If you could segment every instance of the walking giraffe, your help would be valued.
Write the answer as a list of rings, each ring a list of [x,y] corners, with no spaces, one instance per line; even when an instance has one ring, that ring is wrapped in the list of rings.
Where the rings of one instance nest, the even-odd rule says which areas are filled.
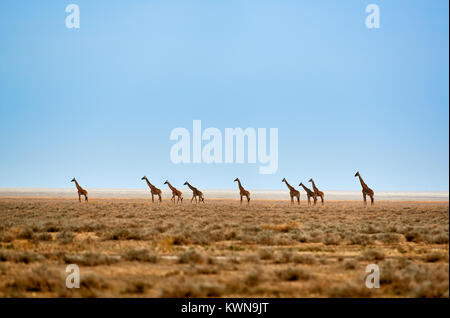
[[[88,201],[88,194],[87,190],[84,189],[80,186],[75,178],[74,178],[70,181],[73,182],[74,182],[78,191],[79,201],[80,203],[81,201],[81,196],[82,194],[85,198],[85,201]]]
[[[321,191],[316,187],[314,182],[312,178],[308,181],[312,183],[312,185],[314,193],[314,205],[316,205],[317,199],[317,197],[320,197],[321,199],[322,205],[324,205],[324,193]]]
[[[359,171],[357,171],[354,177],[359,177],[360,182],[362,187],[362,191],[364,203],[366,205],[367,203],[366,198],[367,194],[370,198],[371,200],[371,205],[375,204],[374,203],[374,191],[367,186],[360,175]]]
[[[234,181],[234,182],[238,182],[238,184],[240,192],[240,203],[242,204],[243,197],[244,195],[247,199],[247,204],[249,204],[250,200],[250,192],[244,189],[241,184],[240,180],[237,177]]]
[[[315,205],[316,203],[316,199],[314,195],[314,192],[308,188],[302,183],[300,183],[299,186],[302,186],[305,191],[307,194],[308,202],[308,206],[312,205],[311,204],[310,199],[313,198],[314,202]]]
[[[144,175],[141,179],[141,180],[145,180],[147,184],[150,189],[152,197],[152,202],[154,202],[154,195],[157,195],[159,199],[160,203],[162,200],[161,195],[162,191],[150,183],[147,177],[145,176]]]
[[[294,197],[298,198],[297,199],[297,203],[300,204],[300,192],[290,185],[284,177],[282,181],[283,182],[285,182],[286,186],[289,188],[290,192],[291,206],[294,202]]]
[[[186,185],[193,191],[193,196],[191,200],[191,204],[194,199],[197,204],[197,195],[198,197],[198,203],[201,202],[205,203],[204,202],[204,200],[203,193],[201,191],[196,188],[192,186],[187,182],[187,181],[183,184]]]
[[[175,202],[175,197],[177,197],[177,199],[176,203],[178,203],[181,199],[181,204],[183,199],[181,191],[178,190],[169,183],[170,182],[166,180],[164,183],[165,184],[167,184],[172,191],[172,195],[171,202],[172,200],[174,204]]]

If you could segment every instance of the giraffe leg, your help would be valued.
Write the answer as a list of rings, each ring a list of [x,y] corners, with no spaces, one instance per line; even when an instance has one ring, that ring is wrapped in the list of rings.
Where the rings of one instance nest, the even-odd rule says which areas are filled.
[[[240,197],[240,204],[242,204],[243,198],[242,194]]]
[[[162,199],[160,194],[158,194],[159,200],[159,202],[162,202]]]
[[[297,199],[297,204],[300,205],[300,196],[298,196]]]
[[[363,192],[363,199],[364,205],[367,205],[366,195],[367,194]]]
[[[88,196],[86,194],[85,196],[85,200],[87,203],[88,199]]]
[[[191,204],[193,200],[194,200],[195,196],[194,194],[191,200]]]
[[[324,205],[324,198],[322,194],[321,198],[322,206]]]
[[[294,197],[293,196],[289,197],[291,198],[291,204],[290,202],[291,206],[294,202]]]
[[[154,201],[154,196],[152,192],[152,204]]]
[[[248,197],[247,195],[247,203],[249,206],[250,199],[249,195]]]
[[[371,201],[371,205],[375,204],[374,203],[374,197],[372,194],[370,197]]]
[[[79,202],[81,202],[81,194],[78,194],[79,198]]]

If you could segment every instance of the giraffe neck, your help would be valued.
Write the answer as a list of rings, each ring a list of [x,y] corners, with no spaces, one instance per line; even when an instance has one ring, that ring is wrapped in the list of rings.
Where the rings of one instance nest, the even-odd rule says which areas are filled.
[[[172,191],[176,191],[176,190],[168,181],[168,185],[169,187]]]
[[[304,184],[301,184],[301,185],[306,192],[310,192],[310,188],[309,190]]]
[[[291,190],[295,189],[286,181],[283,182],[285,182],[287,187]]]
[[[75,184],[77,189],[81,189],[81,188],[76,180],[74,180]]]
[[[367,187],[367,186],[360,175],[358,175],[361,185],[363,188]]]
[[[193,191],[196,189],[188,183],[187,182],[188,187]]]
[[[146,182],[151,189],[153,186],[149,181],[147,178],[145,178]]]
[[[241,184],[240,180],[239,179],[237,180],[238,184],[240,190],[244,190],[244,189]]]

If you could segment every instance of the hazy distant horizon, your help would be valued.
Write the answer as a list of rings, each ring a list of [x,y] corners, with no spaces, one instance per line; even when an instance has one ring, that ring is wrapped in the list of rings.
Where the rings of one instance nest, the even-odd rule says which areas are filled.
[[[375,191],[375,200],[402,201],[449,201],[449,191]],[[77,198],[76,190],[72,188],[0,188],[0,197],[34,197]],[[95,188],[88,189],[90,198],[151,198],[150,190],[142,188]],[[252,195],[252,199],[289,200],[289,194],[287,190],[264,189],[255,190],[249,189]],[[361,191],[343,191],[329,190],[325,191],[325,200],[362,200]],[[229,189],[202,189],[206,198],[217,199],[238,199],[239,195],[237,190]],[[190,200],[192,195],[191,190],[179,187],[184,197]],[[163,200],[170,198],[171,194],[169,189],[162,189]],[[301,200],[306,200],[306,194],[301,191]]]

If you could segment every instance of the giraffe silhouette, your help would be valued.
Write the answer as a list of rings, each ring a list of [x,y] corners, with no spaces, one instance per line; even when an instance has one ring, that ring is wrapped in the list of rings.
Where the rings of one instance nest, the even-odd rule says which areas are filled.
[[[73,182],[74,182],[76,186],[78,192],[79,202],[81,202],[81,196],[82,194],[85,198],[85,201],[88,201],[88,194],[87,190],[84,189],[80,186],[75,178],[74,178],[70,181]]]
[[[294,202],[294,197],[298,198],[297,199],[297,203],[300,204],[300,192],[290,185],[284,177],[282,180],[282,182],[285,182],[286,186],[289,188],[290,192],[291,206]]]
[[[314,201],[314,205],[316,202],[316,198],[314,196],[314,192],[308,188],[302,183],[300,183],[299,186],[302,186],[305,191],[307,194],[308,202],[308,206],[312,205],[311,204],[310,198],[311,199],[312,197]]]
[[[234,182],[238,182],[238,184],[240,192],[240,202],[242,205],[243,197],[244,195],[247,199],[247,204],[249,204],[250,200],[250,192],[244,189],[241,184],[240,180],[237,177],[234,181]]]
[[[366,198],[367,194],[370,198],[371,200],[371,205],[375,204],[374,203],[374,191],[367,186],[360,175],[359,171],[357,171],[354,177],[359,177],[360,182],[362,187],[362,191],[364,203],[366,205],[367,203]]]
[[[181,204],[183,199],[181,191],[178,190],[170,184],[168,180],[167,180],[163,183],[166,184],[167,184],[172,191],[172,195],[171,202],[172,200],[174,204],[175,202],[175,197],[177,197],[176,203],[180,202]]]
[[[322,205],[324,205],[324,193],[317,188],[312,178],[308,181],[312,183],[313,191],[314,205],[316,205],[317,199],[317,197],[320,197],[321,199]]]
[[[197,195],[198,197],[198,203],[201,202],[205,203],[204,202],[204,200],[203,193],[195,187],[191,186],[187,181],[183,184],[186,185],[193,191],[193,196],[191,200],[191,204],[194,199],[197,204]]]
[[[160,203],[161,201],[162,203],[162,199],[161,195],[162,191],[149,182],[148,178],[145,176],[144,175],[141,179],[141,180],[145,180],[147,184],[150,189],[152,197],[152,202],[154,202],[154,196],[157,195]]]

